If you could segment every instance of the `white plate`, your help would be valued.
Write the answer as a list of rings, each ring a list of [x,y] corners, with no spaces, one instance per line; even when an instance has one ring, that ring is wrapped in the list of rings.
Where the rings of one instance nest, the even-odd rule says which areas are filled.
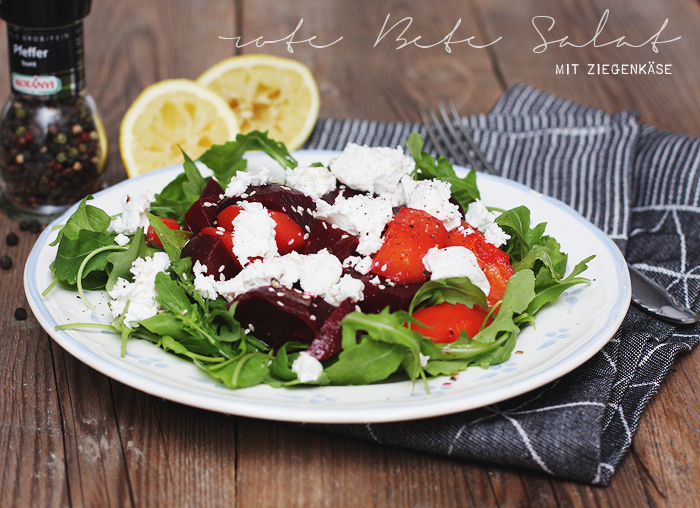
[[[55,331],[55,325],[77,322],[108,322],[105,311],[88,311],[76,294],[56,286],[45,299],[40,294],[53,282],[49,266],[55,256],[55,248],[48,245],[57,235],[52,226],[64,223],[75,207],[44,230],[29,257],[24,273],[25,289],[31,308],[42,326],[58,344],[78,359],[107,376],[155,396],[200,408],[250,417],[299,422],[344,423],[385,422],[430,417],[477,408],[522,394],[563,376],[582,364],[602,348],[618,329],[629,306],[631,294],[629,277],[623,257],[613,242],[576,212],[560,202],[532,191],[521,185],[501,178],[480,174],[477,180],[486,205],[508,208],[523,204],[530,208],[533,223],[548,222],[546,233],[557,238],[569,256],[570,267],[591,254],[596,255],[585,274],[593,283],[570,288],[555,304],[539,312],[535,327],[527,326],[518,337],[515,352],[507,362],[485,369],[473,367],[459,374],[455,382],[443,377],[429,380],[431,395],[426,394],[423,383],[397,382],[367,386],[274,388],[265,385],[232,391],[214,382],[192,364],[164,351],[145,341],[130,340],[125,358],[120,357],[120,337],[113,333],[87,330]],[[121,211],[120,199],[126,193],[137,193],[144,189],[159,190],[182,170],[179,166],[159,170],[118,184],[97,194],[91,203],[114,215]],[[303,151],[293,154],[302,165],[317,161],[326,162],[338,153],[327,151]],[[88,293],[89,299],[103,309],[107,298],[103,290]],[[253,156],[250,167],[264,162],[263,156]]]

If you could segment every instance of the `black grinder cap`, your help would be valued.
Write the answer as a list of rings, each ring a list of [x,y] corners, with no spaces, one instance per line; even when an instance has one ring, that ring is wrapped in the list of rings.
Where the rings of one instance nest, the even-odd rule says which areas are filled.
[[[91,6],[91,0],[0,0],[0,17],[8,23],[28,28],[40,29],[45,28],[56,28],[72,24],[84,18],[89,14]]]

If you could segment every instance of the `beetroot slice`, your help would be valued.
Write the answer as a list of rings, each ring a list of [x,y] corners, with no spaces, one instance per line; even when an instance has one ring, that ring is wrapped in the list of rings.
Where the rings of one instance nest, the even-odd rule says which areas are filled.
[[[236,297],[232,302],[237,302],[235,317],[244,328],[250,328],[252,335],[268,346],[277,349],[287,342],[292,341],[298,341],[304,343],[311,343],[318,330],[317,323],[310,312],[311,299],[302,297],[300,293],[283,287],[276,289],[268,286],[254,289]]]
[[[344,185],[340,185],[335,189],[325,194],[321,198],[322,200],[332,205],[341,193],[346,199],[354,196],[367,193],[360,191],[348,187]]]
[[[323,324],[321,328],[309,347],[307,351],[310,355],[319,360],[324,360],[334,355],[342,350],[342,332],[340,327],[340,323],[345,316],[355,310],[355,303],[349,298],[340,303],[340,305]]]
[[[215,196],[217,203],[219,200],[219,196],[225,193],[221,186],[214,178],[210,178],[204,188],[199,198],[206,198],[211,196]]]
[[[302,251],[302,254],[313,254],[325,249],[338,258],[341,262],[354,253],[359,243],[360,239],[324,220],[318,219],[314,223],[309,234],[309,238]]]
[[[316,319],[317,326],[321,326],[331,315],[336,309],[336,307],[327,302],[326,302],[322,297],[318,296],[311,299],[310,312]]]
[[[185,221],[188,229],[196,235],[203,229],[207,227],[211,227],[215,226],[215,217],[220,195],[216,194],[201,198],[194,202],[185,215]]]
[[[205,275],[213,275],[216,280],[220,279],[222,273],[226,279],[234,278],[242,269],[240,265],[230,252],[224,243],[218,236],[208,235],[194,236],[183,248],[181,254],[181,258],[191,257],[193,261],[193,265],[197,261],[206,266]],[[224,267],[221,272],[219,268]]]
[[[260,203],[269,210],[285,213],[308,234],[315,219],[312,214],[317,209],[312,198],[293,188],[273,183],[265,185],[249,187],[243,195],[226,198],[220,202],[216,210],[217,214],[229,206],[243,201]]]
[[[385,307],[389,306],[391,312],[395,312],[399,310],[408,310],[410,304],[415,294],[422,285],[422,283],[401,284],[391,283],[384,277],[378,277],[381,281],[376,285],[371,283],[370,280],[374,280],[377,276],[371,273],[363,275],[351,268],[346,268],[343,274],[348,274],[364,283],[363,300],[357,303],[361,310],[366,313],[380,313]]]

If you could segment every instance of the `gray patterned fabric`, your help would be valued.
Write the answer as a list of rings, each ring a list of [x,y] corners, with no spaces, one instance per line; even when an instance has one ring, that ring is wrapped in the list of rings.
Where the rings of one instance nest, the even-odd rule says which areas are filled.
[[[608,234],[624,252],[629,262],[658,281],[689,307],[700,309],[700,140],[640,125],[634,113],[605,114],[520,85],[508,90],[490,114],[463,119],[487,157],[502,175],[566,202]],[[601,352],[572,373],[540,389],[499,404],[472,411],[428,419],[396,423],[357,425],[307,425],[320,430],[395,446],[480,461],[530,468],[557,476],[606,486],[631,444],[643,410],[669,372],[675,358],[700,342],[700,325],[676,328],[646,315],[632,307],[616,335]],[[341,150],[349,142],[378,146],[401,146],[410,132],[426,133],[420,125],[342,120],[320,120],[306,147]],[[434,151],[428,141],[425,150]]]

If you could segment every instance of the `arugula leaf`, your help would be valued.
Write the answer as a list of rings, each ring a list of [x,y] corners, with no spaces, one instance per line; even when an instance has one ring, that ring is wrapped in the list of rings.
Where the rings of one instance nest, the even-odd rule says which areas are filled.
[[[83,261],[93,252],[106,246],[116,246],[114,239],[117,233],[111,232],[100,232],[87,229],[80,229],[75,237],[64,235],[58,247],[56,257],[50,267],[55,277],[62,286],[72,289],[77,289],[77,275]],[[83,288],[88,289],[95,289],[103,287],[107,280],[106,270],[108,266],[108,257],[111,251],[104,251],[92,257],[83,270]]]
[[[523,313],[535,296],[535,278],[531,270],[524,270],[513,275],[509,281],[502,302],[492,323],[470,339],[464,332],[458,340],[442,348],[442,354],[433,358],[426,367],[425,371],[432,375],[452,375],[467,368],[471,365],[479,365],[483,367],[504,362],[509,358],[515,345],[516,339],[520,329],[514,320],[514,316]]]
[[[337,377],[350,377],[353,369],[352,362],[360,362],[363,366],[368,359],[364,356],[366,351],[375,351],[375,346],[363,345],[368,340],[394,345],[401,346],[401,351],[396,352],[392,349],[382,362],[372,364],[373,374],[366,374],[360,371],[365,367],[360,365],[355,366],[357,381],[351,384],[363,384],[367,376],[388,376],[397,370],[400,365],[405,365],[410,378],[414,380],[422,374],[419,353],[430,355],[439,354],[439,348],[419,333],[409,329],[404,325],[409,322],[415,322],[406,311],[390,312],[388,306],[378,314],[367,314],[360,312],[353,312],[349,314],[341,321],[342,331],[342,344],[344,352],[340,354],[338,362],[331,366],[332,370],[328,374],[332,384]],[[367,334],[358,345],[356,341],[357,333],[363,333]],[[363,349],[356,354],[347,354],[360,347]]]
[[[555,280],[561,279],[564,275],[566,267],[567,255],[560,252],[560,245],[551,237],[546,236],[541,239],[543,243],[532,247],[532,248],[522,260],[513,265],[514,273],[523,269],[529,269],[534,270],[538,260],[543,266],[547,268]]]
[[[195,164],[187,154],[180,148],[182,154],[184,159],[183,165],[184,173],[186,177],[182,184],[182,191],[187,195],[192,196],[196,195],[198,200],[206,185],[207,180],[201,176],[201,174]]]
[[[356,338],[357,332],[366,332],[375,340],[391,343],[399,343],[406,347],[419,350],[419,340],[423,336],[402,326],[413,319],[405,311],[391,312],[387,306],[378,314],[367,314],[356,311],[346,315],[341,322],[342,330],[342,346],[345,351],[357,346]]]
[[[340,353],[337,361],[324,371],[330,381],[330,385],[362,385],[386,379],[400,367],[405,353],[406,348],[399,344],[374,340],[366,336],[359,344]]]
[[[184,158],[183,169],[185,170],[174,179],[159,193],[155,195],[155,200],[151,205],[151,212],[159,216],[172,218],[180,222],[183,220],[185,214],[195,201],[200,198],[201,194],[205,187],[208,180],[202,176],[195,164],[187,154],[181,150]]]
[[[495,342],[466,341],[458,346],[452,346],[440,356],[435,356],[435,360],[431,360],[425,368],[425,372],[433,376],[444,375],[450,376],[462,371],[471,365],[479,365],[485,368],[508,360],[516,341],[516,334],[505,333]]]
[[[107,261],[113,265],[109,275],[105,288],[107,291],[111,291],[116,283],[118,278],[132,280],[131,267],[136,259],[142,257],[146,257],[152,254],[146,246],[145,241],[145,237],[141,226],[131,240],[127,250],[110,253],[107,257]]]
[[[535,246],[541,243],[546,223],[541,223],[530,229],[530,212],[528,208],[524,206],[519,206],[506,211],[496,218],[496,223],[511,237],[507,244],[505,250],[511,258],[511,262],[515,264],[523,260],[533,248]]]
[[[297,164],[296,160],[291,156],[283,143],[270,139],[267,132],[252,131],[247,134],[238,134],[235,141],[229,141],[222,145],[214,145],[198,159],[212,170],[219,183],[224,189],[230,183],[231,179],[237,172],[246,168],[245,162],[242,158],[244,153],[248,151],[257,150],[267,153],[283,167],[295,168]]]
[[[594,256],[587,258],[576,266],[571,274],[564,278],[567,266],[568,256],[561,251],[560,244],[553,238],[544,234],[546,223],[541,223],[530,229],[530,212],[526,207],[520,206],[507,211],[500,215],[496,221],[511,237],[506,246],[506,251],[510,255],[514,273],[523,270],[532,270],[536,275],[536,295],[527,309],[526,315],[520,318],[522,321],[531,320],[534,315],[543,305],[555,301],[565,290],[574,285],[589,282],[586,278],[576,277],[587,269],[587,264]]]
[[[451,194],[466,211],[470,202],[476,201],[480,196],[476,182],[476,173],[473,169],[465,178],[458,178],[455,173],[452,164],[444,157],[439,157],[437,163],[431,155],[422,150],[424,143],[420,135],[414,133],[410,133],[405,144],[406,144],[416,164],[412,177],[417,180],[437,179],[451,184]]]
[[[267,376],[269,369],[268,365],[270,360],[270,356],[260,353],[252,353],[239,360],[232,382],[236,386],[242,388],[258,385],[264,381]]]
[[[553,279],[548,273],[543,270],[538,275],[536,282],[536,287],[537,293],[535,297],[529,305],[527,311],[528,314],[533,315],[545,304],[553,302],[557,300],[565,290],[575,285],[586,283],[591,283],[587,278],[576,277],[587,269],[587,264],[596,256],[589,256],[576,265],[570,274],[565,278],[558,280]]]
[[[59,233],[56,240],[49,245],[53,246],[58,245],[56,257],[49,267],[53,273],[57,283],[66,288],[73,290],[77,289],[77,278],[83,261],[88,260],[82,271],[82,277],[81,281],[83,289],[99,289],[105,286],[108,276],[107,271],[109,264],[107,259],[110,254],[109,247],[117,247],[114,241],[117,233],[107,230],[111,222],[110,216],[100,209],[86,204],[93,196],[87,196],[79,205],[77,210],[70,217]]]
[[[445,302],[453,304],[460,303],[465,305],[470,308],[477,305],[485,309],[488,308],[487,299],[483,291],[472,283],[468,277],[455,277],[453,278],[441,279],[425,282],[414,296],[409,308],[409,314],[413,314],[415,310],[424,307],[433,306]]]
[[[111,222],[110,216],[102,210],[96,207],[87,204],[87,201],[93,199],[93,195],[87,195],[81,202],[77,209],[71,216],[66,223],[61,229],[57,237],[49,246],[58,245],[65,236],[73,239],[77,238],[80,231],[85,230],[97,232],[106,232]]]
[[[291,343],[285,343],[277,352],[273,361],[270,367],[270,374],[284,381],[292,381],[297,380],[297,374],[291,370],[291,365],[294,359],[298,354],[292,356],[288,355],[287,350],[288,347],[292,347],[295,345]]]
[[[176,340],[168,335],[160,337],[159,345],[166,351],[171,351],[176,354],[186,357],[194,361],[199,362],[218,363],[224,360],[220,357],[211,357],[194,352],[180,341]]]
[[[161,219],[148,212],[147,216],[150,224],[160,239],[167,254],[171,262],[175,262],[181,258],[181,251],[184,246],[192,236],[191,232],[183,230],[173,230],[167,227]]]

